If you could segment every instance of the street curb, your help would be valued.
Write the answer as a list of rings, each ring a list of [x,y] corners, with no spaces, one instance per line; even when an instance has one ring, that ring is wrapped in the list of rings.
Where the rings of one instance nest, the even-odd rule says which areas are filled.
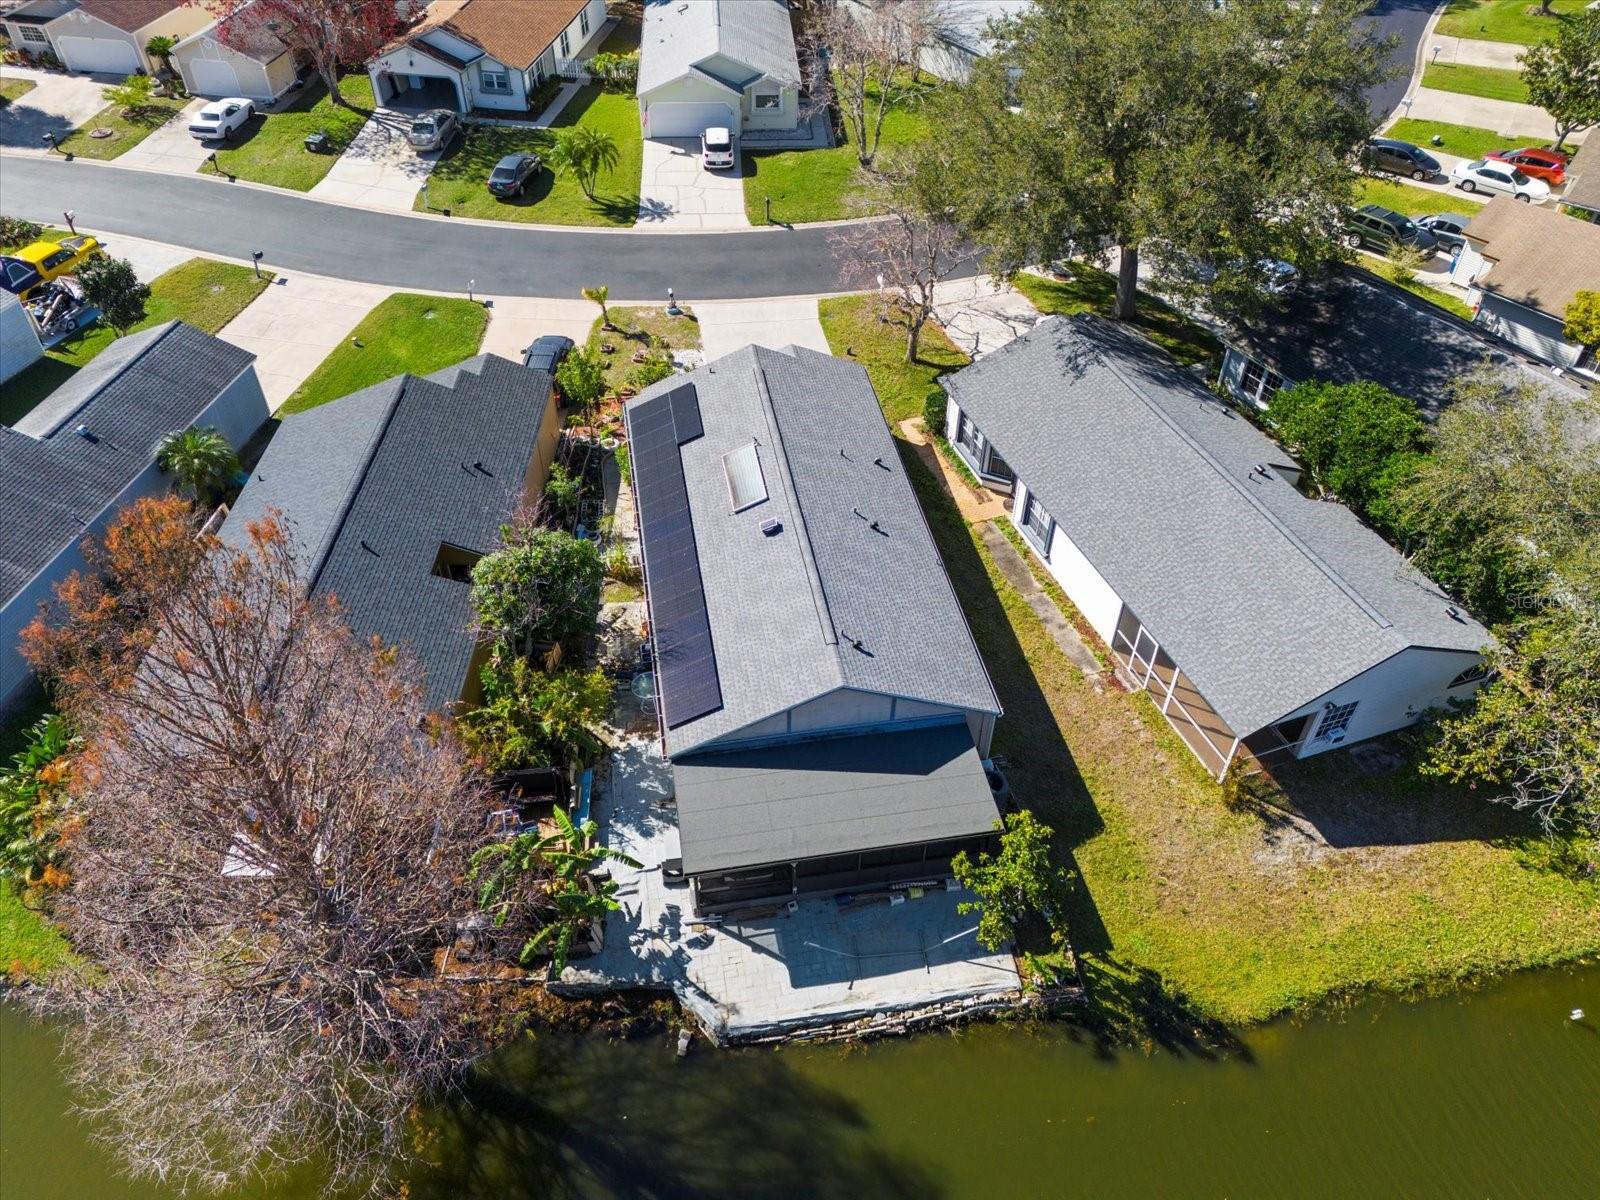
[[[1414,57],[1413,69],[1402,98],[1376,128],[1379,133],[1390,128],[1401,116],[1407,99],[1413,98],[1421,83],[1428,46],[1435,32],[1438,22],[1450,5],[1450,0],[1439,0],[1418,41]]]

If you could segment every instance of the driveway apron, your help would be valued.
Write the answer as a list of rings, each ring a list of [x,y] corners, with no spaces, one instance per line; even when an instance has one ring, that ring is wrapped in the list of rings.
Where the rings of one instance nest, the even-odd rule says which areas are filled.
[[[818,305],[815,299],[786,298],[740,301],[702,302],[695,305],[705,357],[709,362],[751,344],[777,349],[796,344],[830,354],[829,347],[818,316]]]
[[[216,144],[204,144],[189,133],[187,127],[192,116],[209,101],[196,99],[142,141],[119,156],[118,161],[121,165],[182,174],[192,173],[200,168]]]
[[[417,195],[440,157],[440,152],[419,153],[406,139],[414,114],[381,108],[372,115],[327,175],[308,192],[311,196],[377,210],[411,212]]]
[[[745,212],[741,165],[725,171],[708,171],[703,167],[698,139],[646,139],[643,144],[643,163],[638,221],[641,226],[662,229],[708,229],[749,227]]]

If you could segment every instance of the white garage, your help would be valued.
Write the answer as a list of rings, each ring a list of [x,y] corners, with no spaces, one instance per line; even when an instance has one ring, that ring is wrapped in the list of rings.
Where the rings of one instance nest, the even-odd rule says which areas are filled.
[[[213,97],[228,97],[254,93],[245,93],[241,88],[237,72],[229,62],[194,58],[183,63],[183,72],[187,79],[190,92],[195,95]]]
[[[739,130],[739,124],[728,104],[720,102],[659,102],[648,105],[646,112],[646,135],[652,138],[679,137],[697,137],[708,128],[719,127]]]
[[[131,42],[108,38],[76,37],[57,36],[56,44],[65,66],[75,71],[104,73],[126,76],[144,68],[138,52]]]

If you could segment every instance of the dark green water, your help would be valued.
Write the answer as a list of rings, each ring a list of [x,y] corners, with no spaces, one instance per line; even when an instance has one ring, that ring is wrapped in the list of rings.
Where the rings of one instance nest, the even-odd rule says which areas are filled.
[[[663,1041],[610,1045],[597,1040],[540,1039],[514,1046],[441,1121],[437,1169],[412,1182],[416,1197],[800,1197],[894,1198],[1089,1197],[1519,1197],[1594,1200],[1600,1183],[1600,967],[1528,973],[1477,991],[1420,1003],[1377,1000],[1336,1017],[1252,1030],[1243,1052],[1217,1060],[1160,1052],[1104,1052],[1060,1026],[990,1027],[853,1049],[812,1048],[715,1054],[701,1046],[680,1063]],[[10,1009],[0,1009],[0,1195],[31,1200],[156,1197],[165,1192],[127,1185],[70,1115],[56,1068],[54,1035]],[[284,1184],[268,1194],[296,1198],[311,1192]],[[1567,1019],[1575,1006],[1590,1013],[1585,1024]]]

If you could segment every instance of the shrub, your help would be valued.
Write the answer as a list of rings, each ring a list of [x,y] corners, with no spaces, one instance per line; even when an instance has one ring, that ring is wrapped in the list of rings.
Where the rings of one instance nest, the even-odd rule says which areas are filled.
[[[1309,472],[1314,482],[1364,514],[1384,489],[1385,473],[1393,456],[1424,449],[1427,431],[1414,403],[1368,381],[1349,384],[1307,382],[1278,393],[1271,402],[1265,418]]]
[[[625,544],[618,542],[612,544],[605,556],[605,570],[608,578],[625,583],[638,583],[641,577],[640,568],[630,554]]]
[[[97,254],[77,270],[77,276],[84,289],[89,303],[100,309],[103,321],[120,336],[144,319],[151,288],[140,281],[131,263],[125,259],[116,259],[104,254]]]
[[[565,398],[587,413],[596,405],[605,394],[606,386],[604,367],[597,354],[585,349],[571,351],[557,368],[555,379]]]
[[[497,642],[524,653],[540,642],[561,642],[589,631],[599,602],[604,573],[597,545],[557,529],[504,530],[507,545],[481,559],[473,569],[472,598],[480,629]]]
[[[628,379],[630,386],[641,391],[655,383],[670,377],[675,372],[670,357],[663,353],[652,353],[629,373]]]
[[[1053,861],[1050,845],[1053,831],[1025,809],[1012,814],[996,826],[1001,830],[999,855],[980,853],[975,862],[964,850],[951,861],[952,872],[959,883],[976,894],[977,900],[958,903],[959,914],[979,913],[977,940],[989,950],[999,950],[1014,939],[1016,923],[1031,911],[1039,913],[1050,926],[1052,940],[1061,945],[1065,942],[1064,917],[1069,872]]]
[[[625,442],[617,446],[614,452],[615,459],[622,479],[625,484],[631,484],[631,464],[628,446]]]
[[[544,491],[545,498],[556,512],[563,518],[569,518],[576,513],[580,499],[581,487],[580,480],[562,465],[558,463],[552,466]]]
[[[59,862],[62,852],[60,836],[68,802],[67,787],[72,756],[80,745],[65,718],[53,713],[40,719],[27,731],[25,748],[13,757],[11,767],[0,774],[0,876],[25,884],[47,882],[60,875]]]
[[[942,436],[945,431],[947,416],[947,403],[944,391],[938,387],[929,392],[923,403],[922,416],[926,431],[931,436]]]
[[[1565,310],[1564,337],[1584,347],[1600,347],[1600,290],[1578,290]]]
[[[457,722],[464,744],[485,769],[496,772],[531,766],[560,766],[589,759],[605,747],[598,730],[611,712],[612,684],[602,671],[569,670],[546,674],[516,655],[498,654],[482,669],[483,705],[462,715]]]
[[[594,56],[587,62],[587,68],[591,75],[599,80],[603,89],[612,92],[633,92],[637,83],[639,60],[639,50],[626,53],[601,53]]]
[[[108,86],[102,89],[102,96],[109,104],[117,106],[125,117],[132,117],[150,105],[155,81],[149,75],[135,74],[127,77],[121,84]]]
[[[43,227],[37,223],[21,218],[0,216],[0,248],[9,248],[27,245],[40,239],[43,234]]]

